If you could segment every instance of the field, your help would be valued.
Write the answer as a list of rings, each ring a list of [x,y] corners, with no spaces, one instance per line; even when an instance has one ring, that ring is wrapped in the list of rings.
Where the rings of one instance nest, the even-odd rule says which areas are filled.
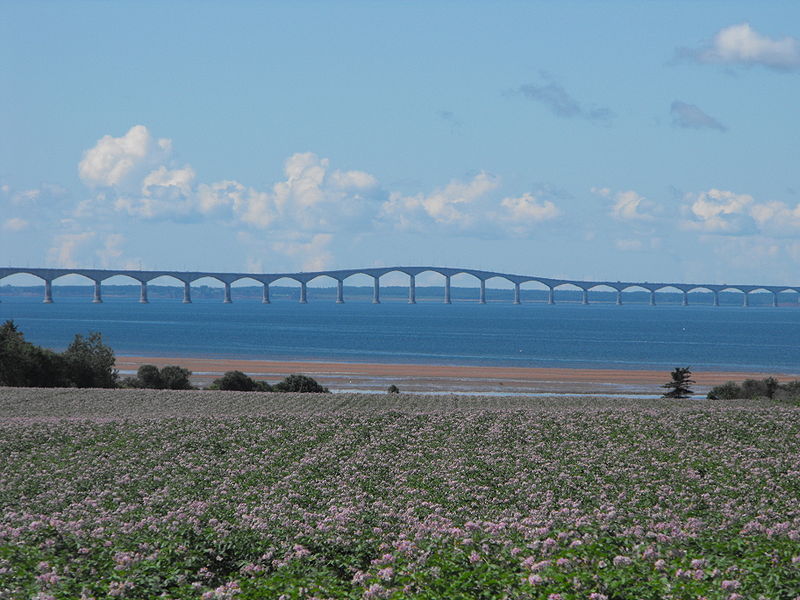
[[[338,394],[325,396],[205,392],[22,390],[0,389],[0,598],[193,598],[242,600],[260,598],[343,598],[744,599],[800,599],[800,409],[767,402],[536,398],[473,398]]]

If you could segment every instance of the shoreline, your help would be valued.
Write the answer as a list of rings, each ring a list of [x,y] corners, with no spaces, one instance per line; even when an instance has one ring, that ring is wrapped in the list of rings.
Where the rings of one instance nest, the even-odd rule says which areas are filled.
[[[397,385],[402,392],[423,393],[443,393],[534,394],[547,393],[659,395],[663,392],[662,385],[669,380],[669,370],[648,370],[524,367],[413,364],[403,363],[360,363],[303,360],[289,361],[215,358],[136,356],[116,356],[116,367],[122,376],[133,376],[142,364],[152,364],[157,366],[178,365],[192,371],[192,384],[205,387],[227,371],[239,370],[254,378],[274,383],[293,373],[302,373],[312,377],[333,391],[356,391],[385,392],[389,384]],[[800,375],[757,372],[711,371],[693,371],[695,393],[705,394],[711,387],[730,381],[740,382],[746,379],[761,379],[772,376],[781,381],[800,379]]]

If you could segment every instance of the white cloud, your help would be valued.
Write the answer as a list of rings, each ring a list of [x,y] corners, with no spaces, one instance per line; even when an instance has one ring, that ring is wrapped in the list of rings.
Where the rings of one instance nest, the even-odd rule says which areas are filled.
[[[94,232],[76,233],[64,234],[57,236],[54,240],[54,244],[48,251],[48,261],[51,265],[64,268],[73,268],[81,266],[78,260],[77,254],[80,248],[96,236]]]
[[[717,63],[747,65],[760,65],[779,70],[791,70],[800,68],[800,41],[796,38],[788,36],[778,39],[774,39],[759,33],[752,28],[749,23],[742,23],[724,28],[715,34],[711,44],[704,48],[689,52],[698,61],[704,63]]]
[[[560,211],[553,202],[548,200],[542,201],[537,200],[531,193],[526,193],[521,196],[516,198],[509,197],[505,198],[501,201],[501,206],[506,209],[505,218],[513,222],[518,227],[537,223],[554,219],[560,215]]]
[[[100,265],[104,268],[112,268],[118,266],[117,261],[123,254],[121,247],[125,241],[125,237],[121,234],[110,234],[105,236],[102,247],[97,250],[96,254],[100,261]]]
[[[602,188],[592,187],[590,191],[604,198],[613,198],[614,202],[610,209],[610,213],[615,219],[623,221],[650,221],[654,219],[654,215],[650,212],[643,212],[657,210],[658,206],[633,190],[621,191],[615,194],[608,188]]]
[[[383,204],[383,215],[402,229],[424,228],[426,224],[452,225],[461,228],[467,228],[477,223],[478,214],[471,208],[491,191],[497,188],[499,184],[498,179],[485,172],[481,172],[469,181],[465,182],[454,180],[444,187],[435,191],[429,195],[420,194],[413,196],[404,196],[398,193],[391,194],[389,200]]]
[[[284,167],[285,180],[274,184],[272,198],[276,212],[299,228],[306,231],[329,232],[348,224],[362,223],[373,218],[379,209],[382,193],[376,179],[371,175],[362,171],[330,171],[328,159],[320,157],[313,153],[296,153],[287,160]],[[259,215],[269,208],[269,202],[261,197],[262,207],[253,214]]]
[[[791,235],[800,232],[800,203],[794,206],[793,208],[781,202],[773,201],[752,206],[750,214],[760,228],[768,232],[776,234],[786,233]]]
[[[333,258],[329,248],[334,236],[326,233],[319,233],[306,240],[293,239],[277,241],[271,244],[273,250],[299,261],[304,271],[316,271],[323,270],[329,267]]]
[[[164,138],[155,140],[144,125],[136,125],[120,138],[106,135],[97,142],[94,147],[86,151],[78,167],[80,177],[90,187],[124,187],[132,180],[138,183],[143,172],[148,172],[168,158],[171,152],[171,140]]]
[[[28,228],[29,222],[21,218],[15,217],[14,218],[10,218],[4,221],[2,228],[7,231],[12,232],[17,232],[22,231]]]
[[[713,189],[699,194],[690,194],[686,196],[692,203],[688,206],[692,219],[684,223],[689,228],[714,233],[736,233],[746,229],[749,208],[753,201],[753,197],[746,194],[737,194],[731,191]]]

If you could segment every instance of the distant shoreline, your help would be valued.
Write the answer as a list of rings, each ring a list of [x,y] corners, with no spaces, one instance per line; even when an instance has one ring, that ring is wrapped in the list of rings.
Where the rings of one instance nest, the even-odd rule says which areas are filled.
[[[215,358],[145,356],[117,356],[116,366],[122,376],[133,375],[141,364],[168,365],[179,365],[192,371],[193,384],[205,386],[228,370],[240,370],[257,379],[275,382],[292,373],[308,374],[333,390],[385,391],[389,384],[396,384],[403,392],[414,392],[555,393],[599,394],[658,394],[662,392],[661,385],[669,379],[669,370],[597,369],[483,366],[315,361],[283,361]],[[693,371],[697,393],[704,393],[713,386],[729,381],[742,381],[746,379],[761,379],[771,376],[781,381],[800,379],[800,374],[780,374],[760,372],[708,371]]]

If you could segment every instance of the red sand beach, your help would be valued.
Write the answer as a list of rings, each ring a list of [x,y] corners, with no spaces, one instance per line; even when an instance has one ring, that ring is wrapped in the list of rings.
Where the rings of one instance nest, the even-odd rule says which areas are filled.
[[[389,384],[395,384],[404,392],[447,392],[518,393],[603,393],[658,394],[663,390],[659,387],[669,379],[669,371],[641,370],[547,368],[408,364],[346,363],[302,361],[272,361],[202,358],[117,356],[116,365],[122,375],[133,375],[141,364],[168,365],[179,365],[193,371],[192,381],[197,385],[205,386],[226,371],[240,370],[255,378],[275,382],[292,373],[308,374],[333,390],[358,390],[385,391]],[[703,392],[720,383],[773,376],[782,381],[800,378],[798,374],[785,374],[742,372],[693,371],[697,392]]]

